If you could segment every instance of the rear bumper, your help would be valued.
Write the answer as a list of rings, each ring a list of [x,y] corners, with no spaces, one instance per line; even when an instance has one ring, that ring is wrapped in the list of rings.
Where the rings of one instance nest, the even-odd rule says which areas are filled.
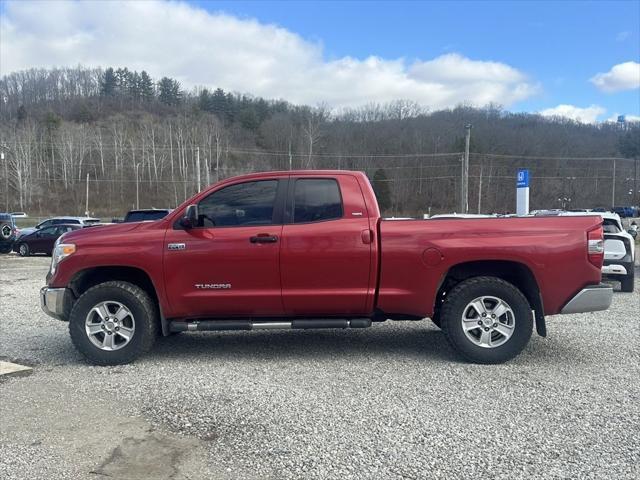
[[[634,262],[631,260],[620,259],[622,260],[605,260],[602,269],[602,274],[606,276],[624,276],[634,273]]]
[[[560,314],[569,314],[604,310],[608,309],[611,304],[613,296],[613,289],[610,285],[600,284],[586,287],[576,294],[561,310]]]
[[[67,288],[55,288],[43,287],[40,291],[40,301],[42,310],[48,315],[59,320],[67,321],[65,314],[65,296],[67,292]]]

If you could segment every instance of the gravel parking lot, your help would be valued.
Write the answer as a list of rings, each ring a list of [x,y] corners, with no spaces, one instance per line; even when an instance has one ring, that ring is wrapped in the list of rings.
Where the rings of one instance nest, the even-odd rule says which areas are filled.
[[[0,360],[15,360],[35,367],[32,376],[0,380],[0,477],[4,479],[79,479],[107,477],[122,479],[282,479],[555,478],[640,479],[640,294],[616,292],[612,308],[606,312],[548,318],[549,337],[534,337],[523,354],[507,365],[483,366],[461,363],[431,322],[386,322],[365,330],[325,331],[271,331],[185,334],[160,340],[153,351],[131,366],[97,367],[87,365],[71,345],[66,324],[49,318],[39,309],[38,288],[43,285],[49,258],[0,257]]]

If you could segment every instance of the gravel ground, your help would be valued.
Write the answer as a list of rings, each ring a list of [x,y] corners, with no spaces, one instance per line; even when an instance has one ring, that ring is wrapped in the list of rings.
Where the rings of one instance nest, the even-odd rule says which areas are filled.
[[[66,324],[46,317],[39,309],[38,296],[50,259],[9,256],[0,256],[0,359],[14,359],[35,367],[32,376],[0,380],[0,477],[4,479],[167,478],[257,479],[546,478],[638,479],[640,468],[640,295],[617,292],[609,312],[549,317],[547,339],[535,336],[520,357],[505,365],[481,366],[462,363],[430,322],[388,322],[363,330],[305,332],[271,331],[185,334],[160,340],[152,352],[132,365],[113,367],[90,367],[71,346]]]

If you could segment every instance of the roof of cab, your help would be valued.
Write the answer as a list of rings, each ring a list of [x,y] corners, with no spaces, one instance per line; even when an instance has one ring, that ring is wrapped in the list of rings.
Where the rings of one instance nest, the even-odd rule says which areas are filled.
[[[267,171],[251,173],[227,178],[224,181],[232,180],[258,178],[268,176],[323,176],[346,175],[366,176],[364,172],[360,171],[346,170],[284,170],[280,171]]]

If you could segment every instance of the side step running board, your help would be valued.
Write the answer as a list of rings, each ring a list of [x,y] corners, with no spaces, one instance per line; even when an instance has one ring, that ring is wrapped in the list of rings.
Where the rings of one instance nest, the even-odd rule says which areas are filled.
[[[258,321],[242,319],[234,320],[213,320],[191,321],[187,322],[183,321],[172,321],[169,328],[171,332],[194,331],[246,330],[271,329],[309,329],[332,328],[366,328],[371,326],[371,319],[367,318],[358,318],[354,319],[303,319],[287,321]]]

